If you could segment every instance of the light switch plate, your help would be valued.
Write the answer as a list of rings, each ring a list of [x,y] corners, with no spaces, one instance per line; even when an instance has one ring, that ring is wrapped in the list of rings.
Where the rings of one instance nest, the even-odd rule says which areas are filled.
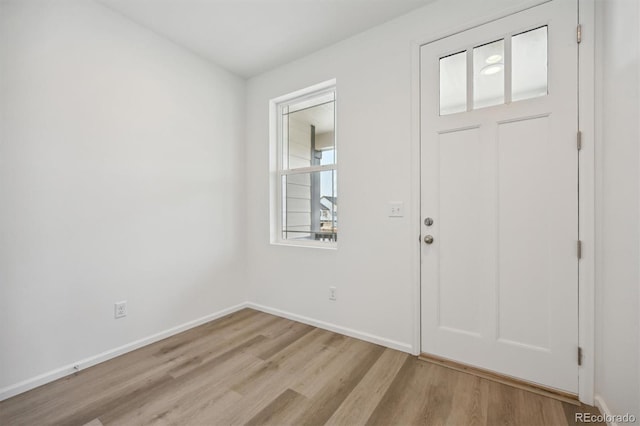
[[[402,202],[394,201],[390,201],[388,204],[388,216],[391,217],[403,217],[404,215],[404,203]]]

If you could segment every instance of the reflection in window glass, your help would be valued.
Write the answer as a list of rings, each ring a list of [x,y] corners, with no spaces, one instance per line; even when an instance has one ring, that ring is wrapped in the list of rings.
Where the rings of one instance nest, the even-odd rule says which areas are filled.
[[[441,58],[439,62],[440,70],[440,115],[444,115],[467,111],[467,104],[466,100],[467,96],[466,56],[466,51]]]
[[[282,220],[283,225],[282,234],[283,239],[294,240],[337,241],[337,182],[335,169],[328,171],[290,174],[283,176],[283,194],[287,195],[283,197]]]
[[[474,102],[473,109],[502,104],[504,103],[504,40],[500,40],[473,48]]]
[[[323,159],[323,151],[335,151],[335,103],[332,92],[330,100],[326,98],[309,100],[289,106],[287,109],[283,109],[283,139],[287,142],[284,152],[284,163],[290,169],[294,169],[319,165],[332,164],[336,162],[332,156],[330,161]]]
[[[515,101],[533,98],[547,95],[547,27],[546,26],[517,35],[512,37],[512,100]]]

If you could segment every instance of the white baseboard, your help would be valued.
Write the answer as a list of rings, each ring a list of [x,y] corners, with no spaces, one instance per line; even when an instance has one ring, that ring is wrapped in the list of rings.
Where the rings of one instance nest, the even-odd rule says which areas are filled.
[[[0,401],[30,390],[45,384],[124,354],[174,335],[245,308],[250,308],[334,332],[412,354],[414,349],[411,344],[404,343],[318,320],[250,302],[246,302],[222,310],[130,343],[75,362],[4,388],[0,389]]]
[[[600,395],[596,395],[594,398],[595,405],[605,417],[606,418],[610,418],[612,417],[612,413],[604,400]],[[618,423],[614,421],[610,421],[612,422],[607,422],[608,426],[618,426]]]
[[[0,389],[0,401],[7,399],[18,394],[22,393],[76,372],[124,354],[139,348],[153,343],[229,314],[247,307],[247,303],[241,303],[169,329],[163,331],[127,344],[75,362],[4,388]]]
[[[250,302],[247,302],[246,307],[292,320],[348,336],[408,353],[413,353],[413,345],[400,342],[363,332],[303,316],[258,304]]]

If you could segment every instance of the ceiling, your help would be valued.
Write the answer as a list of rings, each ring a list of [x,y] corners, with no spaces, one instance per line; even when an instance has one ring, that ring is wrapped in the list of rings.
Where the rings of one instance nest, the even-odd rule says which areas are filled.
[[[254,76],[308,54],[430,3],[436,0],[98,0],[104,5],[147,27],[232,72],[244,77]]]

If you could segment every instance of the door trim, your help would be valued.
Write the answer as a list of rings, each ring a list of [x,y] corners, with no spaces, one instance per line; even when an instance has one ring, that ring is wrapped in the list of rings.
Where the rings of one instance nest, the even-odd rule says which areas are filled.
[[[582,365],[578,367],[578,397],[581,402],[592,405],[594,401],[595,351],[595,206],[595,156],[596,152],[595,113],[595,0],[576,0],[578,4],[578,18],[582,27],[582,39],[578,52],[579,82],[578,122],[582,135],[582,148],[579,152],[579,236],[582,243],[582,258],[579,262],[578,299],[578,341],[583,353]],[[480,18],[443,33],[428,34],[411,42],[411,150],[412,154],[411,171],[411,212],[410,216],[415,237],[412,259],[413,281],[413,331],[412,354],[418,356],[421,352],[421,313],[420,240],[421,200],[420,175],[421,171],[420,120],[420,48],[424,45],[548,2],[553,0],[530,0],[497,13]]]
[[[578,0],[578,15],[582,30],[582,40],[579,46],[579,87],[578,120],[582,136],[582,148],[580,152],[579,171],[579,220],[580,238],[582,242],[582,258],[579,263],[579,343],[583,355],[582,364],[579,368],[579,397],[581,402],[594,405],[595,352],[595,255],[596,249],[595,230],[596,226],[595,209],[595,195],[596,191],[595,170],[596,149],[599,141],[596,137],[595,123],[597,118],[595,111],[595,55],[596,35],[595,0]]]

